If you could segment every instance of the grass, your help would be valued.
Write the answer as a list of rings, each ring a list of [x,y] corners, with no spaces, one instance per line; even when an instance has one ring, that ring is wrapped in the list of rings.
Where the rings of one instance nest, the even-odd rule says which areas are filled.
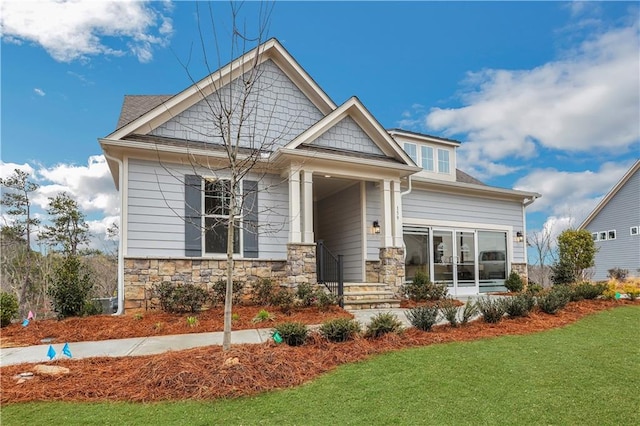
[[[511,336],[465,343],[440,345],[401,351],[376,357],[369,361],[345,366],[300,388],[268,393],[255,397],[213,402],[190,401],[147,404],[117,403],[84,404],[76,403],[43,403],[13,404],[2,407],[2,425],[147,424],[154,418],[162,424],[190,425],[221,424],[475,424],[538,424],[623,425],[640,424],[640,337],[637,326],[640,322],[640,307],[623,307],[597,314],[564,328],[527,336]]]

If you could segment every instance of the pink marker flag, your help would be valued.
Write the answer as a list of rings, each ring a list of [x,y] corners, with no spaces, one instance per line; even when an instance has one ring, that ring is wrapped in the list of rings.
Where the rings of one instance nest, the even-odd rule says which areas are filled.
[[[34,315],[32,311],[30,311],[29,310],[27,319],[30,320],[34,318]]]

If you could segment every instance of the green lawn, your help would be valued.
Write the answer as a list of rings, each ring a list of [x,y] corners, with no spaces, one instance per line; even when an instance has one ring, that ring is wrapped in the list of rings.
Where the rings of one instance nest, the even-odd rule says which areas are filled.
[[[1,415],[2,425],[46,425],[103,424],[120,425],[175,424],[188,425],[319,424],[324,425],[363,424],[505,424],[640,425],[640,307],[623,307],[592,316],[566,328],[525,336],[512,336],[466,343],[440,345],[401,351],[377,357],[369,361],[345,366],[306,385],[292,390],[273,392],[256,397],[214,402],[184,402],[143,404],[121,403],[84,404],[54,403],[35,403],[3,406]]]

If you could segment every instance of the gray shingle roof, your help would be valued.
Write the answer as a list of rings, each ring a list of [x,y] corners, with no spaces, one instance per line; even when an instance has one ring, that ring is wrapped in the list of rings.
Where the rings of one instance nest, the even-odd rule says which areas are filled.
[[[152,109],[156,107],[171,98],[174,95],[125,95],[116,129],[118,129],[130,123]]]
[[[478,180],[464,172],[458,169],[456,169],[456,182],[466,183],[480,185],[487,185],[482,182]]]

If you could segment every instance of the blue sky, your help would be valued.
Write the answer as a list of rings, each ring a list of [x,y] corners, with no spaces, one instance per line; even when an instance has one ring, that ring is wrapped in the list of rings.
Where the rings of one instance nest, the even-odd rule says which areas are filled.
[[[547,229],[557,231],[571,224],[576,226],[640,155],[640,64],[639,9],[636,2],[278,2],[272,11],[269,36],[277,38],[338,105],[355,94],[386,128],[398,127],[461,140],[458,167],[491,185],[541,192],[544,196],[528,209],[529,230]],[[91,230],[100,234],[117,216],[117,195],[96,139],[114,131],[124,94],[174,94],[191,83],[179,61],[186,61],[193,46],[190,70],[197,80],[206,74],[199,50],[195,2],[23,2],[2,1],[2,30],[1,131],[2,177],[19,167],[29,170],[42,186],[35,203],[45,207],[47,198],[64,189],[76,197],[91,221]],[[222,47],[231,21],[228,3],[212,3]],[[242,14],[251,29],[260,4],[245,3]],[[231,59],[222,51],[223,62]]]

